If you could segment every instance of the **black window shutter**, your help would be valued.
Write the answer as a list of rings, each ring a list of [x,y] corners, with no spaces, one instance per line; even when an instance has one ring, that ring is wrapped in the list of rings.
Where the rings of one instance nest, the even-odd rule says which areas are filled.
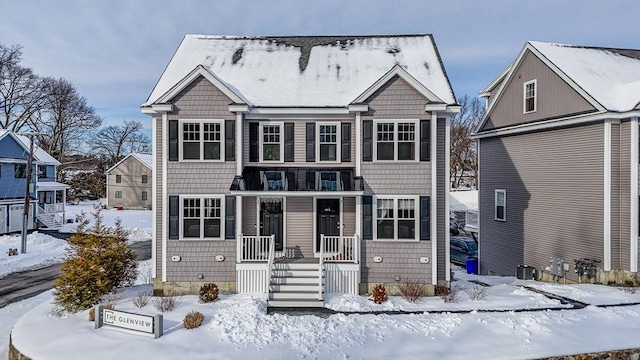
[[[294,162],[294,123],[284,123],[284,162]]]
[[[170,120],[169,123],[169,130],[168,128],[169,134],[169,161],[178,161],[178,120]]]
[[[315,123],[311,122],[306,124],[306,162],[315,162]]]
[[[420,199],[420,240],[430,240],[430,196],[421,196]]]
[[[168,239],[179,239],[179,196],[169,196],[169,234]]]
[[[259,124],[255,122],[249,124],[249,162],[258,162],[259,160],[258,146],[259,142],[258,135],[258,128]]]
[[[363,196],[363,213],[362,211],[363,217],[363,221],[362,238],[366,240],[371,240],[373,237],[373,219],[372,214],[373,210],[372,205],[372,196]]]
[[[225,123],[225,161],[235,161],[235,120],[226,120]]]
[[[362,122],[362,139],[363,143],[362,154],[362,161],[372,161],[373,139],[372,140],[373,134],[373,120],[366,120]]]
[[[429,120],[421,120],[420,123],[420,161],[430,161],[430,136],[431,126]]]
[[[348,162],[352,159],[350,158],[351,154],[351,137],[350,139],[351,131],[351,124],[346,122],[342,123],[341,144],[342,144],[341,149],[341,162]]]
[[[235,210],[236,206],[235,200],[236,200],[234,196],[227,196],[225,199],[226,203],[225,216],[225,239],[235,239]]]

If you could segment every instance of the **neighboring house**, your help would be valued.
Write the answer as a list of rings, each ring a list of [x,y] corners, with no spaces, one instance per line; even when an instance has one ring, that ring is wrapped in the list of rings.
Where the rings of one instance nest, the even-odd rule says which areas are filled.
[[[420,281],[432,294],[436,284],[447,286],[450,279],[448,254],[449,117],[459,109],[432,36],[229,37],[186,35],[141,111],[153,117],[154,191],[153,271],[155,292],[189,291],[195,293],[204,282],[214,282],[224,291],[244,293],[267,293],[270,306],[321,306],[324,292],[366,293],[380,282],[392,291],[405,281]]]
[[[8,130],[0,130],[0,234],[22,231],[24,211],[28,159],[30,150],[30,140],[25,136],[20,135]],[[36,186],[30,186],[30,192],[29,221],[26,229],[34,229],[40,225],[52,228],[59,227],[64,221],[64,215],[66,199],[66,190],[69,186],[56,181],[56,168],[60,163],[37,145],[34,145],[32,163],[32,182]]]
[[[127,209],[151,209],[152,199],[152,181],[153,177],[152,170],[152,154],[131,153],[106,171],[106,183],[107,207],[115,207]]]
[[[488,101],[487,112],[474,137],[479,140],[480,272],[515,275],[518,265],[527,265],[543,271],[551,279],[579,280],[576,272],[595,271],[589,281],[622,282],[638,274],[639,261],[639,182],[640,50],[600,48],[532,42],[528,42],[515,60],[481,93]],[[577,269],[575,260],[587,259]]]

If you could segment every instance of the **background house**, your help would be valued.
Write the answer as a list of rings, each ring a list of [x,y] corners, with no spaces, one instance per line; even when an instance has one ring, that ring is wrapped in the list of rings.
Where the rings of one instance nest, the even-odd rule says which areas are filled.
[[[459,109],[431,35],[383,36],[274,37],[229,37],[190,35],[186,36],[141,110],[153,117],[155,201],[154,256],[154,287],[159,293],[180,289],[195,291],[201,283],[214,281],[227,292],[268,293],[270,306],[321,306],[324,292],[366,293],[378,282],[393,290],[402,282],[418,281],[433,293],[434,286],[449,284],[448,141],[448,119]]]
[[[20,135],[8,130],[0,130],[0,234],[5,233],[22,231],[27,175],[26,169],[30,150],[30,140],[25,136]],[[64,221],[67,185],[60,183],[56,181],[56,170],[59,162],[38,146],[34,144],[32,164],[32,186],[30,186],[30,195],[31,200],[29,222],[27,228],[32,230],[39,225],[52,228],[59,227]]]
[[[128,209],[151,209],[152,199],[152,181],[153,177],[152,168],[152,154],[133,153],[128,155],[105,172],[106,176],[106,189],[107,207],[116,207]]]
[[[475,135],[479,142],[480,268],[481,273],[515,274],[518,265],[529,265],[543,271],[548,278],[578,280],[578,275],[592,271],[590,280],[605,283],[613,281],[620,282],[637,275],[640,260],[638,230],[639,217],[638,204],[640,87],[640,50],[600,48],[532,42],[527,42],[517,58],[480,94],[487,98],[487,113]],[[580,259],[589,259],[579,263],[574,262]]]

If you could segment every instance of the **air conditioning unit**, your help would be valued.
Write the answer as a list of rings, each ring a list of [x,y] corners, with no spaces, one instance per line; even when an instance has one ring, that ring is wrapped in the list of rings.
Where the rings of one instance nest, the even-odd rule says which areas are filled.
[[[517,267],[517,271],[516,275],[517,279],[526,280],[536,280],[537,278],[537,270],[533,267],[526,265],[518,265]]]

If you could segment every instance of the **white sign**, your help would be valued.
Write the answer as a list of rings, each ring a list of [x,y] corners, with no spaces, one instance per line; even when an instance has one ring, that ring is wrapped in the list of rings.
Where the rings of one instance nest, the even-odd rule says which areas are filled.
[[[124,328],[153,334],[154,332],[153,322],[154,320],[153,316],[148,316],[136,314],[113,310],[105,309],[103,311],[104,321],[103,319],[105,325],[110,325]]]

